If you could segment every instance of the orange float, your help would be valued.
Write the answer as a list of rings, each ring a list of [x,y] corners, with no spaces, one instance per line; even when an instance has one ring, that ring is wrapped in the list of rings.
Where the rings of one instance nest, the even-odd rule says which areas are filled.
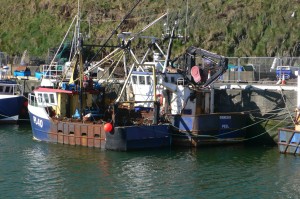
[[[110,123],[106,123],[104,126],[104,131],[107,132],[111,132],[113,128],[112,124]]]

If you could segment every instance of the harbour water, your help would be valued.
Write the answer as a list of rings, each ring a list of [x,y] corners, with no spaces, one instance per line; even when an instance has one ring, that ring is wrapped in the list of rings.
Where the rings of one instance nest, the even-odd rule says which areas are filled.
[[[117,152],[81,147],[32,141],[31,129],[29,125],[2,125],[0,129],[0,188],[1,198],[300,198],[300,156],[278,154],[277,147],[253,146],[243,146],[209,147],[197,149],[176,149],[150,150],[131,152]]]

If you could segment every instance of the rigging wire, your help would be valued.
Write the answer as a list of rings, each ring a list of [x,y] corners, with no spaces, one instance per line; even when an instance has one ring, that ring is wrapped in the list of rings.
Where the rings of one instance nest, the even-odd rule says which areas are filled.
[[[127,13],[123,19],[113,31],[111,35],[110,36],[100,48],[92,58],[89,62],[93,61],[98,55],[99,57],[99,54],[102,50],[107,44],[108,42],[117,31],[123,23],[128,17],[136,7],[141,1],[142,0],[137,0],[137,1],[130,11]]]
[[[295,125],[296,125],[295,120],[294,122],[293,117],[290,112],[288,107],[287,106],[286,100],[284,99],[284,95],[282,90],[280,90],[281,94],[281,96],[285,104],[285,106],[288,112],[290,117],[294,124]]]

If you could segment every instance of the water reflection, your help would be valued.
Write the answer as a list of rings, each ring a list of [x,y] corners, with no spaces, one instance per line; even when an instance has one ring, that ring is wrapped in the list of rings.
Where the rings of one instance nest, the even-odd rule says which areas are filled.
[[[54,198],[58,198],[63,193],[62,190],[64,183],[63,167],[60,163],[58,158],[55,156],[51,156],[48,152],[45,147],[41,147],[38,143],[32,148],[24,151],[23,155],[26,160],[23,165],[24,171],[24,179],[23,179],[25,195],[31,196],[35,196],[36,194],[40,197],[45,197],[50,196]]]
[[[300,194],[300,188],[299,190],[300,180],[300,158],[299,156],[287,155],[281,154],[278,163],[278,170],[277,174],[278,176],[278,180],[276,181],[277,193],[288,198],[299,198]]]
[[[235,146],[225,147],[211,147],[196,149],[151,150],[136,152],[117,152],[74,146],[70,146],[33,141],[30,129],[8,128],[0,132],[0,184],[1,198],[125,198],[236,198],[296,198],[300,193],[298,186],[300,182],[300,156],[280,155],[276,148]]]

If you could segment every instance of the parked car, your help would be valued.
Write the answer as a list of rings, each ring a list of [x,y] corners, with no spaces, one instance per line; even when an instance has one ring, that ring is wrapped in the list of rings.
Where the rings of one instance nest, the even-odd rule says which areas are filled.
[[[295,71],[299,71],[300,68],[295,66],[277,66],[276,71],[276,76],[279,80],[279,78],[283,78],[284,75],[285,80],[292,78],[293,78],[297,77],[295,75]]]

